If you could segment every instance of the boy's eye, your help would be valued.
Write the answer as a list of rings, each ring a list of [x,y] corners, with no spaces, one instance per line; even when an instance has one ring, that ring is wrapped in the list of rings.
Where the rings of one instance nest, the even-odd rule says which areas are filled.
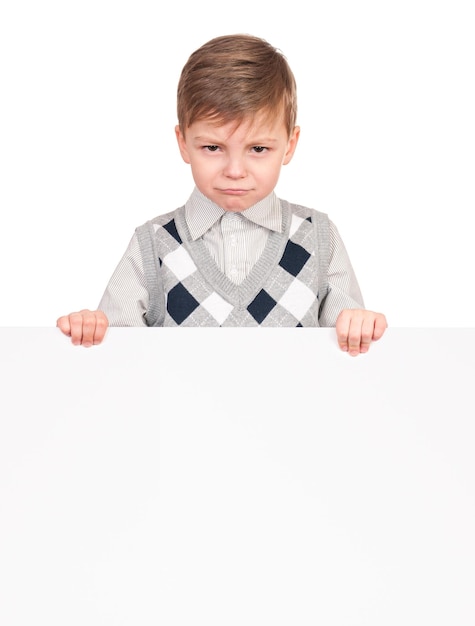
[[[211,152],[214,152],[218,150],[218,146],[216,145],[208,145],[204,146],[205,149]]]
[[[267,149],[263,146],[254,146],[252,149],[257,153],[261,153],[265,151]]]

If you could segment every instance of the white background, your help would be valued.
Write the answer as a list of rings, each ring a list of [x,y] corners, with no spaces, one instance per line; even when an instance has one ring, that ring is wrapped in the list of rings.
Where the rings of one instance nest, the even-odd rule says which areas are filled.
[[[294,160],[283,169],[277,192],[281,197],[328,212],[340,231],[359,279],[367,307],[385,312],[391,326],[474,326],[475,320],[473,229],[475,150],[475,21],[472,1],[424,1],[254,2],[225,3],[206,0],[194,3],[110,0],[1,2],[0,9],[0,155],[1,267],[0,326],[50,326],[59,315],[84,307],[95,307],[137,224],[184,203],[192,189],[191,173],[179,156],[174,137],[176,88],[180,70],[191,52],[213,36],[245,31],[265,38],[286,54],[298,82],[301,140]]]

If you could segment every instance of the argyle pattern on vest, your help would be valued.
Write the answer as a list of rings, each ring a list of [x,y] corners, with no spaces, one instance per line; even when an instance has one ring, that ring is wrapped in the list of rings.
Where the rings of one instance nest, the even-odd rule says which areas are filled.
[[[174,214],[163,215],[152,222],[155,233],[155,243],[164,302],[163,326],[264,326],[275,327],[318,326],[318,267],[315,248],[316,244],[311,210],[302,208],[300,212],[292,212],[288,237],[284,243],[283,251],[265,273],[264,280],[252,290],[241,289],[239,285],[233,285],[221,274],[222,281],[213,280],[213,274],[199,268],[192,246],[181,238]]]

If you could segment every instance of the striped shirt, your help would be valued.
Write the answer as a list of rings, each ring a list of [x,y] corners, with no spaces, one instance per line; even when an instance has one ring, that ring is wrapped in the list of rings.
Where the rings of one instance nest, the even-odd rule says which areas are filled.
[[[226,211],[211,201],[196,188],[185,205],[185,218],[193,240],[202,239],[209,253],[222,273],[238,286],[247,277],[264,250],[270,231],[282,232],[282,215],[280,201],[273,192],[257,204],[242,212],[232,212]],[[125,253],[114,272],[105,291],[98,308],[106,313],[111,326],[146,326],[144,315],[148,308],[148,292],[137,235],[134,234]],[[346,250],[334,224],[330,220],[330,259],[328,275],[329,290],[319,320],[320,326],[334,326],[340,310],[348,308],[364,308],[363,299]]]

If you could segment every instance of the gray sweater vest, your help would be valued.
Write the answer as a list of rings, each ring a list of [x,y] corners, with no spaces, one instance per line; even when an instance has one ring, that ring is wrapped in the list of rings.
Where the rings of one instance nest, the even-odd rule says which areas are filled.
[[[264,326],[295,327],[318,326],[319,311],[326,295],[329,257],[329,222],[326,214],[281,200],[283,216],[283,233],[271,232],[263,253],[245,280],[239,285],[234,284],[220,270],[208,252],[202,240],[192,241],[185,219],[184,207],[158,217],[137,228],[137,232],[150,299],[146,319],[148,326]]]

